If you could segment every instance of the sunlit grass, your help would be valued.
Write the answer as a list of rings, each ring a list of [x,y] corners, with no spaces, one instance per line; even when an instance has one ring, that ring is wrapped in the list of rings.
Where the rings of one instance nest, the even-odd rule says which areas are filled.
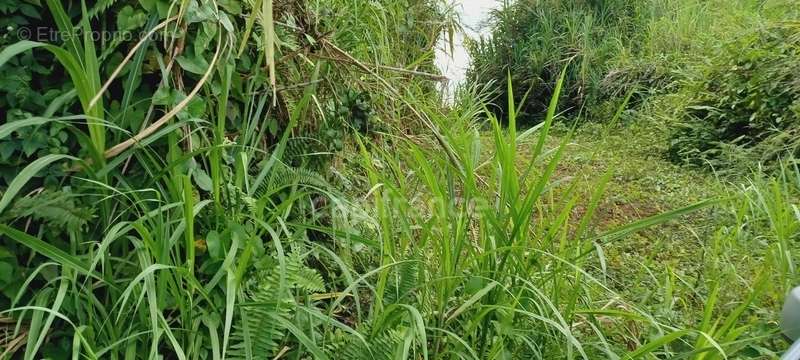
[[[758,346],[782,343],[765,324],[774,304],[797,279],[795,245],[800,219],[796,205],[799,171],[788,164],[777,177],[755,173],[744,187],[730,186],[707,196],[613,223],[600,221],[609,198],[627,190],[616,182],[617,162],[589,168],[580,179],[562,174],[575,150],[575,129],[556,125],[564,79],[574,71],[587,77],[586,63],[560,64],[539,125],[518,130],[523,104],[505,98],[506,118],[498,119],[488,108],[488,94],[496,88],[513,95],[512,73],[505,81],[462,89],[450,107],[444,107],[430,80],[437,78],[431,62],[438,36],[455,28],[450,6],[437,1],[311,1],[304,3],[262,0],[247,3],[240,15],[213,3],[213,14],[198,13],[194,2],[174,2],[167,19],[152,18],[147,25],[170,36],[162,45],[145,40],[118,63],[110,62],[92,40],[76,37],[61,45],[21,42],[0,50],[0,66],[27,51],[53,53],[75,88],[79,102],[62,110],[80,115],[35,117],[0,125],[0,140],[51,122],[63,123],[78,141],[71,155],[47,154],[22,167],[0,195],[2,249],[26,267],[7,309],[0,309],[5,331],[1,358],[176,359],[272,358],[379,359],[723,358],[737,356]],[[648,259],[630,267],[646,281],[631,291],[619,287],[629,280],[608,271],[608,252],[636,244],[642,231],[681,224],[712,209],[722,213],[711,237],[697,236],[698,273],[688,274]],[[366,92],[383,128],[363,134],[345,123],[342,151],[291,154],[290,141],[318,136],[343,88]],[[119,123],[132,108],[106,106],[130,101],[135,89],[110,90],[126,65],[129,77],[141,75],[146,49],[168,48],[154,62],[162,76],[154,89],[184,91],[169,105],[153,103],[137,129]],[[216,31],[208,44],[204,68],[192,73],[169,58],[183,34],[200,32],[189,23],[203,17]],[[97,26],[85,8],[67,13],[56,0],[46,2],[62,31]],[[49,198],[38,174],[58,169],[58,188],[68,200]],[[306,159],[331,155],[331,171],[292,165],[291,155]],[[583,154],[593,161],[606,161],[609,144],[598,143]],[[630,96],[616,109],[603,138],[616,129]],[[202,100],[205,110],[192,116],[193,100]],[[78,198],[87,215],[71,207]]]

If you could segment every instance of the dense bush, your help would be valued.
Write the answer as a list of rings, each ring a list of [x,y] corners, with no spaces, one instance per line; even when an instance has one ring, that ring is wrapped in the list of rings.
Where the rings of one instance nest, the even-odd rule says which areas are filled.
[[[447,19],[438,0],[357,1],[343,0],[166,0],[38,1],[0,0],[0,291],[0,358],[176,358],[303,357],[326,358],[319,345],[297,345],[331,328],[319,321],[329,302],[308,301],[307,295],[345,289],[355,260],[345,262],[325,246],[335,241],[337,249],[356,247],[349,237],[329,231],[328,226],[361,211],[341,197],[341,188],[330,166],[339,152],[355,143],[355,134],[373,136],[380,123],[417,129],[398,120],[407,107],[398,98],[433,85],[401,71],[410,63],[418,70],[431,69],[433,47]],[[364,221],[335,227],[347,234]]]
[[[522,122],[533,122],[547,106],[562,67],[569,64],[564,90],[560,99],[561,108],[571,113],[578,113],[587,102],[597,101],[620,94],[616,84],[635,82],[641,77],[653,76],[650,70],[634,68],[614,71],[612,62],[629,46],[637,43],[648,14],[642,12],[645,2],[620,0],[600,1],[551,1],[525,0],[514,2],[493,14],[491,21],[491,37],[474,42],[470,47],[473,62],[469,75],[470,79],[482,83],[494,82],[504,85],[508,76],[512,78],[515,100],[523,106]],[[495,86],[493,108],[498,115],[504,115],[507,109],[505,86]],[[528,97],[521,103],[524,96],[530,89]]]
[[[759,149],[751,154],[758,157],[752,160],[770,160],[785,150],[792,150],[796,142],[794,134],[800,126],[800,32],[784,26],[755,31],[724,46],[718,54],[709,60],[698,77],[690,81],[681,92],[689,98],[689,105],[673,133],[668,156],[674,161],[696,164],[715,164],[728,158],[732,149]]]
[[[512,78],[515,100],[523,105],[522,121],[535,122],[549,99],[559,71],[563,65],[569,64],[564,90],[560,99],[562,111],[570,118],[580,114],[583,119],[602,121],[610,118],[628,92],[633,95],[631,106],[638,106],[654,95],[675,93],[694,66],[713,53],[720,42],[731,41],[742,31],[784,19],[795,19],[797,14],[796,2],[789,0],[642,0],[638,1],[538,0],[521,0],[511,2],[494,13],[489,24],[490,36],[473,42],[469,49],[474,60],[468,77],[480,83],[504,84],[508,76]],[[493,111],[502,116],[507,105],[504,98],[506,87],[495,85]],[[528,96],[522,104],[522,99],[529,90]]]
[[[770,230],[750,233],[751,218],[740,210],[751,204],[734,205],[739,223],[716,232],[713,246],[687,250],[702,269],[673,269],[656,253],[660,271],[641,261],[617,263],[607,255],[624,239],[651,226],[664,225],[719,202],[702,201],[661,214],[648,210],[641,220],[622,225],[612,218],[603,191],[618,179],[607,162],[589,172],[586,181],[574,182],[570,163],[559,162],[572,147],[567,137],[555,148],[547,135],[558,132],[553,122],[556,103],[552,101],[540,131],[515,131],[516,116],[508,116],[509,129],[503,129],[492,114],[484,112],[483,94],[464,92],[451,108],[444,107],[429,80],[434,46],[448,23],[446,0],[101,0],[0,0],[1,24],[7,25],[0,55],[0,207],[0,359],[433,359],[502,359],[735,357],[746,347],[774,337],[773,328],[745,332],[752,324],[767,326],[773,312],[752,308],[774,280],[782,280],[767,301],[773,303],[796,278],[789,245],[799,227],[792,209],[796,192],[769,194],[786,186],[763,186],[770,202],[758,201],[757,220],[769,217]],[[564,18],[577,24],[614,23],[613,17],[629,8],[622,0],[568,3],[584,15]],[[578,104],[604,71],[591,72],[589,50],[581,50],[565,100]],[[731,249],[742,237],[773,248],[777,264],[765,264],[763,277],[748,276],[766,255],[764,249],[746,252],[745,261],[731,262]],[[638,65],[634,70],[604,74],[602,81],[611,85],[632,84],[654,73]],[[30,42],[15,28],[60,32],[59,38]],[[618,264],[641,270],[638,278],[615,276]],[[636,282],[635,304],[615,290]],[[547,65],[551,76],[564,66],[556,56]],[[93,39],[108,33],[130,33],[133,37]],[[582,30],[583,42],[592,42],[592,32]],[[757,351],[773,356],[775,346]]]

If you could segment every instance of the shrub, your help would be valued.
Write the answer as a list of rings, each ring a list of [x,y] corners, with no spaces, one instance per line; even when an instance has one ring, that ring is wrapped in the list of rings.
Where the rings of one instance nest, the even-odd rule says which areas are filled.
[[[605,97],[604,93],[617,93],[608,89],[608,75],[612,69],[612,60],[624,50],[623,45],[629,43],[635,44],[646,16],[642,11],[644,2],[636,2],[615,0],[607,1],[534,1],[528,0],[515,2],[492,14],[491,38],[473,42],[469,48],[473,61],[468,77],[479,83],[495,82],[503,85],[509,73],[512,79],[515,100],[523,106],[519,121],[530,123],[536,121],[535,114],[541,114],[547,107],[560,71],[566,63],[570,63],[560,102],[566,112],[577,113],[587,101]],[[493,111],[502,117],[506,111],[506,90],[504,86],[497,86],[491,95],[495,98]],[[524,95],[530,89],[528,97],[522,102]]]
[[[689,99],[689,104],[680,121],[673,132],[669,152],[669,158],[676,162],[696,164],[715,164],[724,162],[730,148],[749,150],[763,160],[769,160],[792,145],[794,136],[785,136],[796,130],[800,124],[800,81],[797,76],[800,71],[800,33],[786,26],[780,26],[753,32],[724,46],[721,51],[707,62],[700,78],[689,81],[682,91]]]
[[[433,47],[447,19],[438,0],[355,1],[257,0],[166,0],[38,1],[0,0],[0,245],[0,358],[132,358],[218,359],[243,357],[328,358],[321,347],[340,323],[323,292],[343,290],[354,283],[350,269],[369,262],[373,242],[362,244],[335,234],[366,223],[361,208],[351,204],[328,179],[338,175],[328,164],[356,134],[374,134],[381,122],[399,122],[407,93],[433,87],[401,70],[411,63],[420,70],[431,69]],[[361,322],[358,294],[352,323]],[[359,245],[358,257],[347,251]]]

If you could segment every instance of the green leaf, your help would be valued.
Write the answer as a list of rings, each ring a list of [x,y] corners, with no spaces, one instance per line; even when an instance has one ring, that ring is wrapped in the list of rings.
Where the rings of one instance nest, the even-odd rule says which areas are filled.
[[[141,27],[146,23],[147,19],[146,15],[142,11],[133,9],[130,5],[125,5],[119,12],[117,18],[117,31],[126,31],[133,30],[137,29]]]
[[[4,224],[0,224],[0,234],[3,234],[25,246],[65,267],[70,268],[84,274],[100,279],[100,277],[93,273],[86,264],[76,257],[67,253],[62,250],[35,237]]]
[[[234,16],[242,14],[242,8],[239,0],[220,0],[216,2],[228,13]],[[227,18],[226,14],[223,12],[220,13],[220,18]]]
[[[293,323],[273,313],[266,314],[295,336],[299,343],[306,347],[309,352],[313,355],[315,359],[326,360],[329,359],[322,350],[316,344],[312,339],[308,337],[304,331],[299,328]]]
[[[47,46],[45,45],[47,44],[36,42],[26,40],[18,42],[7,47],[0,53],[0,68],[11,58],[26,51],[39,47]]]
[[[11,264],[5,261],[0,261],[0,288],[1,288],[8,284],[12,282],[14,273],[14,265]]]
[[[182,69],[195,74],[203,75],[208,69],[209,65],[207,61],[201,57],[194,56],[189,54],[185,54],[176,58],[177,62],[178,62]]]
[[[38,126],[55,120],[54,119],[39,117],[35,117],[22,120],[14,121],[0,126],[0,140],[8,136],[14,132],[24,127],[31,126]]]
[[[158,105],[171,105],[176,102],[176,91],[164,86],[160,86],[157,90],[152,96],[152,100],[153,104]]]
[[[70,18],[67,14],[62,5],[60,0],[46,0],[47,4],[50,11],[63,38],[68,51],[73,55],[82,54],[84,53],[79,41],[79,37],[75,30]]]
[[[200,5],[195,1],[189,1],[186,11],[185,21],[189,24],[199,22],[207,21],[216,19],[214,11],[216,9],[212,6],[206,6]]]
[[[52,305],[51,310],[52,310],[43,324],[37,324],[37,327],[31,326],[28,333],[32,340],[35,339],[35,341],[28,341],[26,345],[25,354],[25,359],[34,359],[39,349],[43,344],[47,336],[51,326],[56,316],[62,305],[67,292],[70,288],[70,271],[65,268],[62,272],[61,282]],[[37,317],[44,313],[38,312],[36,314]]]
[[[721,203],[721,199],[709,199],[681,208],[646,218],[617,228],[598,236],[603,242],[607,242],[615,240],[644,229],[676,219],[682,216],[716,204]]]
[[[634,351],[627,354],[622,359],[629,360],[639,358],[651,353],[655,350],[678,339],[684,336],[688,335],[692,333],[690,330],[680,330],[665,335],[658,338],[648,343],[641,346]]]
[[[492,282],[476,293],[471,297],[467,301],[454,311],[451,314],[447,319],[448,322],[455,318],[481,299],[483,297],[489,293],[492,289],[500,283]]]
[[[193,171],[193,179],[195,183],[198,187],[204,191],[209,192],[213,189],[211,177],[202,169],[198,168]]]
[[[190,101],[186,107],[184,111],[188,114],[190,118],[202,118],[205,113],[206,107],[206,101],[199,95],[195,95]]]
[[[87,53],[80,55],[75,55],[57,46],[38,42],[26,41],[21,41],[5,48],[0,54],[0,68],[12,57],[29,50],[40,47],[52,53],[69,74],[82,105],[85,114],[101,120],[103,114],[102,105],[89,106],[92,98],[99,87],[96,58],[91,61],[93,47],[87,46]],[[95,152],[104,152],[105,127],[101,124],[88,122],[89,133],[93,143]],[[84,68],[84,64],[75,57],[81,56],[88,67]],[[59,2],[48,0],[48,5],[52,2],[56,4],[55,6],[60,7]]]
[[[76,158],[66,155],[50,154],[36,160],[24,168],[11,182],[0,200],[0,215],[3,211],[22,188],[26,184],[42,169],[54,162],[66,159],[78,160]]]
[[[26,156],[30,156],[34,154],[38,150],[47,147],[47,141],[48,139],[46,135],[40,132],[35,132],[22,140],[22,148],[23,152]]]
[[[4,161],[8,161],[12,154],[17,150],[18,146],[18,141],[0,141],[0,160]]]
[[[164,18],[168,15],[170,7],[170,1],[166,0],[139,0],[140,5],[145,9],[148,13],[157,12],[160,18]]]
[[[220,22],[225,29],[226,30],[231,33],[235,32],[234,26],[232,22],[226,13],[225,14],[224,12],[219,14],[220,16]],[[241,9],[239,9],[239,14],[241,11]]]
[[[222,259],[224,255],[223,248],[220,237],[220,234],[216,231],[212,230],[207,234],[206,239],[206,243],[208,250],[209,254],[211,258],[216,260],[218,259]]]

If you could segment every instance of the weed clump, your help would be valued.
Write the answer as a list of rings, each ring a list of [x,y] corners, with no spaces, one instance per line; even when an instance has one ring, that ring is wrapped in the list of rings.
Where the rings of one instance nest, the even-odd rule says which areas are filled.
[[[800,80],[796,77],[800,70],[800,32],[785,26],[780,26],[753,32],[724,46],[719,53],[708,61],[699,78],[691,79],[682,91],[689,97],[689,105],[672,133],[668,154],[671,161],[699,165],[725,163],[731,160],[730,148],[742,150],[757,161],[771,161],[786,151],[794,152],[798,144],[794,136],[800,124]]]
[[[565,113],[578,114],[586,104],[599,101],[619,92],[615,86],[619,71],[613,72],[613,60],[626,50],[624,45],[638,43],[648,15],[643,11],[645,3],[615,0],[599,2],[569,1],[517,1],[493,14],[491,37],[474,42],[470,47],[473,63],[469,76],[470,80],[480,83],[493,82],[504,85],[506,77],[510,74],[514,87],[513,97],[521,105],[523,112],[517,116],[521,123],[535,123],[546,108],[553,94],[560,70],[570,63],[562,94],[559,100]],[[506,101],[507,95],[505,86],[496,86],[492,93],[492,110],[502,119],[508,112]],[[635,77],[643,76],[648,71],[636,69]]]

